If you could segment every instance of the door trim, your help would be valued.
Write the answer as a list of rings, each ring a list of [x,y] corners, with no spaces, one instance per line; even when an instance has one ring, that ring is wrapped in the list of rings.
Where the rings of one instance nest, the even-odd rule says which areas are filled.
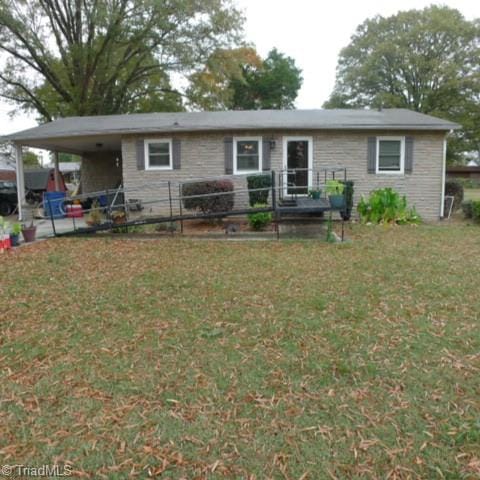
[[[312,188],[313,168],[313,136],[284,136],[282,145],[283,151],[283,173],[284,195],[287,195],[287,171],[288,143],[290,141],[308,141],[308,184],[307,188],[310,189]],[[298,194],[298,196],[306,196],[306,194]]]

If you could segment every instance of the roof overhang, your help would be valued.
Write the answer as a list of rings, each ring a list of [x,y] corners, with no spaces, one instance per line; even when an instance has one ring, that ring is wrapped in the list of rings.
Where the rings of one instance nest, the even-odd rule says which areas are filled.
[[[57,152],[62,152],[80,155],[87,153],[92,153],[106,151],[121,151],[121,135],[101,135],[79,136],[54,137],[50,138],[26,139],[16,139],[12,142],[18,145],[34,148],[44,149]]]
[[[19,145],[78,154],[106,151],[121,151],[121,138],[128,136],[164,134],[170,135],[191,133],[250,132],[332,131],[395,132],[428,131],[445,133],[460,127],[457,124],[438,118],[403,109],[387,109],[379,111],[371,110],[277,110],[202,112],[187,112],[143,114],[133,114],[87,117],[67,117],[3,137],[2,141],[9,141]]]

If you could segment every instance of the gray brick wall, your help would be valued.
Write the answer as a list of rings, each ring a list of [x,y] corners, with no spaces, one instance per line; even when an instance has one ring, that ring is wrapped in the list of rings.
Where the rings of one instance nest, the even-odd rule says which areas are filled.
[[[101,152],[103,153],[87,154],[82,157],[80,174],[82,190],[83,193],[95,192],[108,189],[114,189],[122,180],[121,152]]]
[[[347,167],[348,178],[355,181],[355,204],[362,194],[367,195],[373,189],[390,186],[406,196],[410,205],[414,205],[425,220],[438,219],[440,213],[444,133],[437,132],[395,132],[395,136],[410,135],[414,137],[414,154],[413,173],[400,176],[367,174],[367,140],[368,136],[392,135],[392,132],[377,131],[373,132],[329,131],[301,132],[249,132],[176,134],[174,138],[181,140],[181,169],[168,171],[137,170],[135,143],[139,136],[125,137],[122,142],[123,174],[124,185],[129,192],[127,196],[147,202],[165,195],[167,189],[159,184],[169,180],[175,182],[199,177],[224,175],[224,138],[228,136],[262,136],[268,139],[274,139],[276,143],[275,149],[271,152],[271,168],[280,172],[283,162],[283,136],[307,136],[313,138],[313,169],[333,165]],[[152,138],[173,138],[167,135],[159,135]]]

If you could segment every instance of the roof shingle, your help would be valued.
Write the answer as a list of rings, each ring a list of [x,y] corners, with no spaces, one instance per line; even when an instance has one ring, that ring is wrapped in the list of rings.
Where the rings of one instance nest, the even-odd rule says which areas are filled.
[[[112,115],[106,116],[74,117],[63,118],[26,130],[5,136],[4,140],[16,141],[98,135],[120,135],[142,133],[163,133],[205,131],[272,129],[292,130],[296,129],[309,130],[325,129],[370,130],[374,129],[395,130],[404,129],[446,131],[460,127],[456,124],[445,120],[404,109],[362,110],[338,109],[340,110],[267,110],[245,111],[187,112]]]

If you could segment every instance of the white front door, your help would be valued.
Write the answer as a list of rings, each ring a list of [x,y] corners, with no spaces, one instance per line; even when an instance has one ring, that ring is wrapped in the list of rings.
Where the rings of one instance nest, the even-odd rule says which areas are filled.
[[[313,141],[312,137],[284,137],[283,142],[283,162],[284,176],[283,180],[284,186],[284,194],[288,194],[307,195],[309,189],[312,185],[313,146]]]

